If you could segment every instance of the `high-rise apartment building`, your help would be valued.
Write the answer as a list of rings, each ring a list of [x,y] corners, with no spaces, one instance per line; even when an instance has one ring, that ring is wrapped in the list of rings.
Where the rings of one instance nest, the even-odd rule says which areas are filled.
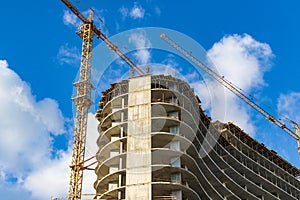
[[[199,99],[187,83],[171,76],[157,75],[148,75],[128,79],[117,83],[111,84],[111,88],[103,92],[99,109],[96,116],[100,123],[98,129],[99,133],[97,159],[99,163],[95,171],[97,176],[94,186],[98,194],[97,199],[116,200],[124,199],[129,200],[187,200],[210,199],[216,200],[221,199],[282,199],[286,200],[293,199],[300,199],[300,181],[296,178],[300,174],[300,170],[288,163],[274,152],[255,140],[231,123],[224,124],[219,122],[212,123],[211,119],[205,114],[201,108]]]

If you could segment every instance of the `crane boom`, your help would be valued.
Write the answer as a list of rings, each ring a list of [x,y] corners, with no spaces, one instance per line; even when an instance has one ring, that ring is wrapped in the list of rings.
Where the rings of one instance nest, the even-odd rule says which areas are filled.
[[[114,52],[129,65],[132,69],[137,71],[139,75],[145,75],[145,72],[140,68],[126,55],[119,49],[117,45],[116,45],[111,41],[109,39],[106,35],[93,24],[92,25],[92,30],[96,36],[98,38],[105,42],[105,43],[110,49],[110,50]],[[83,23],[87,23],[90,21],[84,16],[83,16],[81,12],[73,5],[68,1],[70,0],[61,0]]]
[[[209,68],[199,60],[192,55],[186,50],[166,35],[161,33],[160,37],[171,46],[183,55],[189,60],[195,64],[204,71],[210,75],[216,80],[236,95],[260,113],[266,117],[266,119],[280,127],[282,129],[295,139],[298,141],[300,140],[300,135],[299,135],[295,133],[291,130],[284,124],[277,119],[251,100],[245,95],[242,93],[229,82]]]

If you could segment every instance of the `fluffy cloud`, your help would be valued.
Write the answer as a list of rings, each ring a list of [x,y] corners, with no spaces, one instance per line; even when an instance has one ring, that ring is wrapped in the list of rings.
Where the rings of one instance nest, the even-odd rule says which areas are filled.
[[[1,131],[0,136],[0,169],[4,170],[6,173],[10,173],[17,178],[21,180],[23,175],[27,173],[31,168],[31,166],[39,166],[41,160],[45,159],[50,151],[51,143],[50,133],[56,135],[64,133],[64,119],[56,101],[48,98],[38,101],[34,97],[28,84],[20,79],[20,78],[15,72],[8,68],[8,65],[6,61],[0,61],[0,90],[2,94],[0,96],[0,127]]]
[[[31,191],[33,197],[37,199],[49,199],[50,196],[58,197],[66,195],[68,191],[69,177],[70,171],[69,167],[71,159],[71,143],[69,148],[67,152],[61,151],[57,152],[56,158],[52,159],[45,160],[43,167],[39,168],[28,175],[24,182],[24,188],[29,191]],[[89,112],[88,117],[88,127],[87,131],[86,152],[86,158],[91,157],[96,154],[98,148],[97,147],[96,143],[98,135],[97,129],[98,123],[93,114]],[[86,170],[84,172],[84,177],[82,193],[85,194],[94,194],[95,192],[93,185],[96,179],[96,176],[93,170],[90,171]],[[86,166],[96,160],[94,159],[84,165]],[[42,179],[45,184],[41,184],[41,179]],[[95,168],[95,165],[90,166]]]
[[[57,54],[57,58],[60,64],[78,65],[78,64],[80,61],[80,53],[77,47],[70,47],[69,44],[65,44],[61,46],[60,46],[59,50]]]
[[[142,32],[139,33],[135,33],[131,34],[131,35],[128,40],[129,40],[129,43],[133,44],[135,47],[137,51],[134,54],[135,58],[142,64],[146,64],[150,62],[151,56],[151,54],[149,50],[147,49],[151,47],[151,42],[147,39],[145,34]]]
[[[61,196],[66,195],[68,191],[69,175],[70,172],[69,165],[71,161],[71,142],[67,151],[59,150],[54,150],[52,142],[57,135],[66,134],[65,120],[56,101],[48,98],[37,101],[30,88],[29,84],[25,82],[12,70],[8,68],[8,63],[0,59],[0,130],[0,193],[3,199],[16,198],[20,198],[33,200],[50,199],[51,196]],[[93,114],[89,113],[87,143],[87,157],[95,154],[97,150],[96,139],[98,137],[97,128],[98,123],[94,117]],[[94,172],[86,172],[83,188],[83,193],[95,193],[93,189],[93,183],[96,179]]]
[[[249,91],[254,87],[263,86],[265,82],[264,83],[263,76],[264,72],[270,68],[269,60],[273,55],[270,46],[267,44],[258,42],[253,38],[249,35],[245,34],[243,36],[239,35],[233,35],[224,37],[220,42],[214,44],[212,48],[208,52],[208,56],[212,61],[222,76],[234,83],[244,90]]]
[[[50,199],[51,195],[57,197],[66,195],[68,191],[69,175],[70,171],[68,167],[70,164],[71,156],[71,152],[59,152],[58,157],[52,160],[48,159],[43,161],[43,166],[33,171],[28,175],[24,181],[24,189],[31,192],[33,199]]]
[[[145,13],[145,10],[140,6],[134,5],[134,6],[131,10],[129,15],[134,19],[136,19],[143,18]]]
[[[119,11],[121,14],[124,20],[127,17],[131,17],[133,19],[140,19],[144,18],[145,12],[144,8],[143,8],[140,6],[136,4],[131,8],[129,9],[123,6],[119,9]]]
[[[68,10],[64,10],[63,17],[63,23],[66,25],[70,25],[76,27],[79,25],[79,21],[76,15],[75,15]]]
[[[264,73],[270,68],[270,60],[273,56],[272,51],[269,45],[257,41],[249,35],[246,34],[242,35],[232,35],[226,36],[216,43],[213,46],[207,53],[208,57],[215,66],[220,75],[231,82],[237,85],[249,94],[254,88],[258,89],[262,87],[266,84],[263,78]],[[203,101],[203,108],[210,110],[212,118],[216,120],[227,121],[232,121],[241,127],[247,132],[253,136],[255,132],[255,129],[249,113],[250,108],[243,103],[239,98],[224,88],[214,80],[208,80],[205,82],[194,82],[192,85]],[[212,100],[214,101],[214,105],[211,104]],[[203,88],[208,88],[207,90],[203,90]]]
[[[26,184],[27,178],[33,175],[37,169],[42,168],[50,163],[52,147],[52,135],[55,136],[65,133],[64,122],[63,116],[56,101],[52,99],[48,98],[38,101],[33,95],[29,86],[26,82],[22,81],[20,77],[12,70],[8,68],[8,63],[3,60],[0,63],[0,90],[2,94],[0,96],[0,155],[0,169],[1,179],[4,183],[2,191],[9,190],[4,186],[14,186],[19,193],[22,190],[34,192],[31,187],[26,190]],[[47,174],[44,174],[40,178],[41,181]],[[40,183],[38,185],[44,185]]]

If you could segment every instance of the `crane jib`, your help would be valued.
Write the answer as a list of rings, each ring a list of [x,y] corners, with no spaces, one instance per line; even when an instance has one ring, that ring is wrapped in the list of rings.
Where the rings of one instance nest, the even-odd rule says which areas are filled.
[[[278,126],[290,135],[297,140],[300,140],[300,136],[293,132],[293,131],[286,127],[286,125],[282,123],[277,119],[251,100],[250,99],[222,77],[213,71],[192,55],[186,50],[166,35],[161,33],[160,37],[171,46],[182,54],[189,60],[195,64],[203,70],[210,75],[216,80],[244,101],[260,113],[266,117],[266,119]]]

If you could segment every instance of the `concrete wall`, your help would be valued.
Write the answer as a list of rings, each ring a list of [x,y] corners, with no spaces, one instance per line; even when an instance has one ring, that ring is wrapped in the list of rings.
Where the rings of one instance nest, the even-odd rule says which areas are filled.
[[[127,168],[126,175],[126,200],[151,200],[151,138],[151,76],[141,77],[133,78],[129,80],[128,119],[127,142],[127,159],[126,164]]]

